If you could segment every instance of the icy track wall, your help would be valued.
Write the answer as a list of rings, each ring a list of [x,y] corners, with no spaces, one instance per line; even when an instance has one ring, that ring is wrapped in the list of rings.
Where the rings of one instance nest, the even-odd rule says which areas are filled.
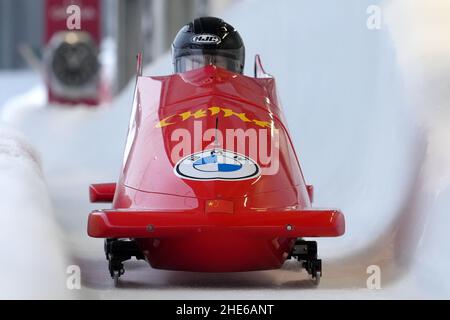
[[[54,221],[53,212],[48,193],[35,152],[18,132],[10,128],[0,125],[0,189],[1,193],[0,210],[0,260],[2,280],[0,282],[0,299],[6,299],[17,298],[21,299],[40,298],[68,298],[70,293],[67,289],[65,272],[68,265],[65,259],[59,233]]]
[[[418,211],[417,218],[410,233],[403,236],[403,243],[416,243],[406,251],[412,267],[409,280],[420,283],[420,291],[431,292],[431,296],[447,298],[450,296],[450,279],[448,275],[450,267],[450,122],[450,2],[446,0],[399,0],[386,3],[386,16],[404,78],[410,111],[416,115],[419,124],[425,133],[426,153],[420,172],[418,196],[415,200]]]
[[[325,276],[321,288],[366,287],[367,269],[371,265],[380,266],[382,273],[382,287],[386,289],[405,275],[406,267],[398,268],[397,251],[402,251],[399,234],[409,232],[408,228],[399,228],[409,217],[409,201],[416,196],[416,182],[424,150],[411,110],[405,101],[403,78],[388,26],[383,23],[380,29],[368,29],[368,7],[375,5],[382,9],[384,1],[346,1],[337,5],[332,1],[281,1],[271,6],[269,1],[249,1],[230,12],[231,24],[238,26],[246,43],[251,43],[247,51],[247,71],[251,72],[253,55],[260,52],[267,71],[275,76],[288,123],[306,180],[315,186],[315,207],[341,207],[346,217],[346,235],[336,239],[318,239],[320,253],[324,261],[324,272],[331,280],[326,284]],[[277,28],[259,29],[247,18],[250,13],[261,21],[272,21]]]

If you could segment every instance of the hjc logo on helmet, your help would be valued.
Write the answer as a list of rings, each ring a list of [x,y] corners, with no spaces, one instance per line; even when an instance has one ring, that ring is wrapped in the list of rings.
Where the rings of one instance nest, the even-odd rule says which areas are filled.
[[[209,44],[218,44],[221,42],[221,38],[219,36],[211,34],[200,34],[202,35],[197,35],[192,38],[192,42],[194,43]]]

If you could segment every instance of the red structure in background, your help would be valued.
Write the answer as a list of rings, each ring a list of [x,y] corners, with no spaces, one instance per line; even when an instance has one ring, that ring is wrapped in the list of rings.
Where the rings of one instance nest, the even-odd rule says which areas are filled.
[[[100,44],[101,36],[101,8],[99,0],[46,0],[45,7],[46,18],[45,21],[45,43],[47,44],[55,33],[62,31],[69,31],[67,27],[67,19],[69,15],[66,11],[70,5],[78,5],[81,10],[81,29],[78,31],[83,31],[88,32],[98,45]]]
[[[100,0],[45,0],[45,27],[44,38],[46,50],[46,82],[48,90],[48,99],[49,103],[63,104],[79,104],[96,105],[105,100],[108,95],[107,85],[102,80],[100,76],[100,65],[98,61],[98,55],[101,39],[101,9]],[[54,54],[66,39],[69,33],[74,33],[83,37],[76,41],[84,41],[88,38],[88,46],[92,47],[92,53],[90,62],[93,66],[95,56],[95,68],[84,62],[80,56],[79,70],[73,70],[73,63],[70,67],[71,59],[73,60],[74,53],[78,49],[69,49],[61,50],[57,61]],[[67,24],[74,12],[69,9],[72,5],[79,6],[80,22],[79,28],[72,28]],[[72,80],[77,80],[81,82],[79,75],[74,75],[76,71],[81,73],[85,78],[89,80],[87,84],[83,84],[83,88],[79,83],[74,84],[60,83],[60,78],[64,76],[68,77],[72,76]],[[84,64],[85,71],[81,70]],[[55,66],[60,66],[57,70]]]

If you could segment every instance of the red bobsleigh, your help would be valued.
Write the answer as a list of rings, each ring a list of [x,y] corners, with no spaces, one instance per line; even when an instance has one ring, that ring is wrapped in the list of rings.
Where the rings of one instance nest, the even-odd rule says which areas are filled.
[[[91,202],[112,202],[112,209],[96,210],[89,214],[88,233],[90,237],[105,238],[105,251],[109,264],[109,270],[116,283],[124,271],[123,262],[134,257],[147,260],[152,268],[204,272],[230,272],[277,269],[289,258],[297,258],[316,283],[320,279],[322,272],[315,241],[305,241],[304,237],[336,237],[345,233],[344,215],[338,209],[317,209],[310,207],[313,200],[313,187],[306,184],[286,126],[286,121],[278,103],[274,78],[265,73],[257,55],[255,63],[255,77],[249,77],[222,69],[212,65],[184,73],[167,76],[148,77],[138,74],[122,171],[118,183],[96,184],[90,186]]]

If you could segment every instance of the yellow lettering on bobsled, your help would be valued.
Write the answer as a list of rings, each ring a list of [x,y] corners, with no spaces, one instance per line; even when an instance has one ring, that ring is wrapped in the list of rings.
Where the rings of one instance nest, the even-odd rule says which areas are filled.
[[[225,108],[221,108],[221,109],[224,113],[224,117],[229,117],[233,115],[237,117],[243,121],[246,122],[251,122],[251,120],[246,117],[245,113],[237,113],[230,109]]]
[[[157,128],[161,128],[167,126],[168,126],[175,123],[176,122],[167,122],[167,120],[175,116],[176,115],[172,115],[170,116],[169,116],[165,118],[158,122],[155,126]]]
[[[222,108],[215,106],[213,106],[207,109],[211,111],[211,116],[213,116],[219,113],[221,109]]]
[[[271,128],[272,124],[271,122],[266,121],[262,121],[254,119],[255,120],[252,120],[255,124],[261,127],[266,128]]]
[[[206,109],[199,109],[194,112],[188,111],[182,113],[176,114],[171,115],[159,121],[155,126],[157,128],[161,128],[167,126],[178,123],[175,119],[170,122],[168,120],[178,116],[182,122],[192,118],[196,119],[201,118],[208,116],[213,116],[217,115],[222,112],[224,117],[235,117],[239,119],[244,122],[252,122],[256,125],[263,128],[270,128],[274,125],[272,121],[264,121],[256,119],[249,119],[245,113],[239,113],[229,108],[223,108],[216,106],[212,106]]]
[[[180,114],[179,115],[182,119],[182,121],[184,121],[192,117],[193,117],[196,119],[203,117],[205,117],[207,114],[205,110],[204,109],[200,109],[192,113],[191,111],[187,111]]]

